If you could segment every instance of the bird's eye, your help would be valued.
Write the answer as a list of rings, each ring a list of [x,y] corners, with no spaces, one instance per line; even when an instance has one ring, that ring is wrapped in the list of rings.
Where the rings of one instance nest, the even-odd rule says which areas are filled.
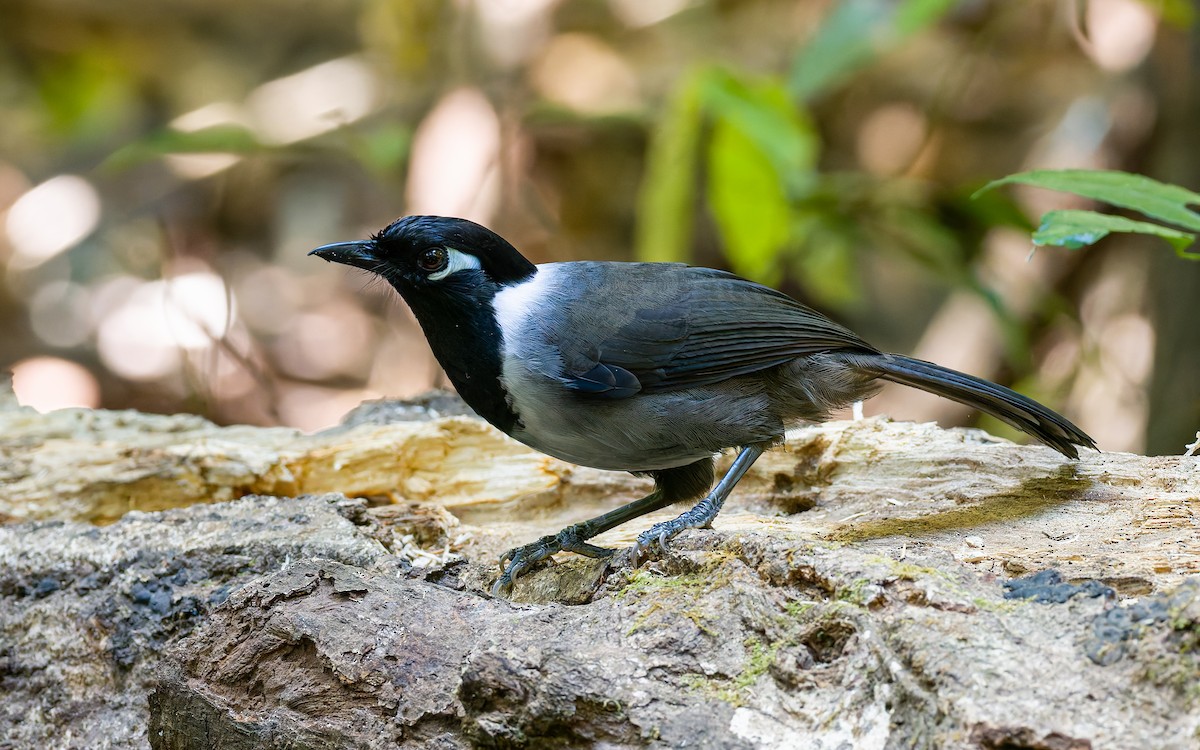
[[[424,271],[432,273],[446,268],[448,261],[448,253],[445,248],[437,247],[431,247],[422,252],[417,259],[418,266]]]

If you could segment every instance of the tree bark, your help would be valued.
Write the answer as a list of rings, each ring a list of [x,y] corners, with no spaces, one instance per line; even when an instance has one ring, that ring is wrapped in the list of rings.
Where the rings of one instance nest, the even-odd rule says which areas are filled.
[[[480,422],[428,401],[424,407],[377,404],[326,433],[212,425],[197,418],[94,411],[46,414],[0,407],[0,508],[15,522],[0,528],[0,747],[309,748],[609,747],[1030,748],[1187,747],[1197,744],[1200,625],[1200,566],[1200,459],[1089,453],[1073,463],[1046,448],[1012,445],[975,432],[870,419],[802,429],[754,465],[711,530],[685,532],[661,559],[635,570],[624,551],[605,561],[563,555],[519,580],[510,601],[488,596],[500,552],[637,497],[648,485],[627,475],[581,469],[535,454]],[[642,529],[683,509],[677,507],[618,528],[597,541],[624,550]]]

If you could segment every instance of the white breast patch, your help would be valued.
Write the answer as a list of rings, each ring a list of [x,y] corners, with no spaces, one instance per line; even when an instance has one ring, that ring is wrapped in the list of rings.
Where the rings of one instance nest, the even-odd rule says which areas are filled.
[[[553,283],[557,264],[546,264],[537,266],[537,272],[530,278],[515,285],[503,287],[494,297],[493,306],[498,324],[506,341],[511,342],[529,314],[536,310],[539,305],[544,303]]]

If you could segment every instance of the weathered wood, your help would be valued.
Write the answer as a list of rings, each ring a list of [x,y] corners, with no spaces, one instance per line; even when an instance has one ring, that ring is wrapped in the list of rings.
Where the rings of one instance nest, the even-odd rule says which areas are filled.
[[[35,414],[0,410],[4,512],[15,518],[110,519],[130,507],[188,506],[254,492],[339,491],[368,498],[373,507],[328,496],[296,500],[250,497],[230,503],[127,515],[100,530],[77,521],[0,526],[0,732],[13,747],[98,746],[181,748],[329,747],[605,746],[1067,748],[1194,746],[1198,740],[1200,594],[1192,576],[1200,569],[1200,459],[1091,453],[1072,463],[1046,448],[1013,446],[978,433],[872,419],[803,429],[753,467],[711,530],[682,534],[666,559],[633,571],[625,555],[599,562],[566,555],[517,582],[513,603],[486,596],[499,552],[636,497],[648,485],[626,475],[580,469],[539,456],[470,418],[417,412],[418,422],[366,418],[313,437],[286,430],[214,426],[194,418],[99,412]],[[1076,583],[1030,589],[1059,604],[1004,598],[1004,580],[1049,567]],[[613,530],[599,541],[619,548],[672,509]]]
[[[570,467],[534,453],[475,418],[459,417],[380,424],[364,423],[307,436],[291,428],[219,427],[195,415],[154,415],[123,411],[68,409],[42,415],[30,409],[0,409],[0,520],[68,519],[107,523],[132,510],[152,511],[204,502],[220,502],[251,494],[290,496],[326,492],[335,487],[347,494],[423,501],[435,496],[447,507],[500,503],[554,489]]]
[[[163,651],[200,623],[235,588],[297,560],[318,557],[364,566],[391,555],[363,524],[363,504],[335,496],[296,499],[248,498],[232,504],[205,505],[157,513],[131,513],[117,523],[101,528],[75,522],[43,522],[0,527],[0,735],[0,748],[10,749],[79,748],[146,748],[147,699]]]
[[[1020,447],[993,440],[982,433],[876,420],[838,422],[794,432],[786,447],[768,454],[748,473],[719,525],[726,529],[766,525],[786,533],[845,541],[902,536],[936,544],[974,563],[1018,571],[1054,565],[1078,568],[1081,575],[1142,579],[1148,587],[1200,572],[1200,539],[1194,519],[1200,514],[1198,459],[1086,452],[1076,464],[1042,447]],[[471,417],[447,417],[379,424],[361,423],[309,436],[282,428],[219,427],[197,417],[69,409],[44,415],[25,409],[0,409],[0,513],[12,520],[59,519],[110,521],[131,510],[156,510],[255,494],[286,496],[335,492],[378,499],[436,504],[514,545],[530,534],[530,519],[543,534],[637,496],[647,485],[624,474],[583,469],[537,454]],[[614,544],[628,544],[644,525],[631,524],[607,536]],[[963,547],[965,537],[982,544]]]
[[[913,554],[904,560],[846,549],[809,548],[753,537],[736,540],[712,535],[703,549],[687,543],[666,567],[613,576],[588,606],[513,605],[487,597],[328,561],[308,561],[237,591],[213,619],[173,650],[179,664],[163,677],[151,698],[151,747],[174,750],[213,747],[213,739],[252,737],[265,747],[344,748],[509,746],[704,747],[1187,747],[1194,738],[1198,717],[1187,700],[1195,665],[1169,626],[1149,626],[1121,646],[1131,653],[1103,667],[1086,656],[1107,603],[1084,598],[1058,605],[1005,601],[995,583],[943,572],[954,563],[943,555]],[[1198,625],[1200,588],[1178,590],[1176,616]]]

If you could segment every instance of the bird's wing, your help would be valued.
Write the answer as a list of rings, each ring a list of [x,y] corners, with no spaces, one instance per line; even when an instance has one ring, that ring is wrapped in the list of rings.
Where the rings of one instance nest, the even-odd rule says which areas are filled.
[[[665,279],[648,279],[658,293],[651,302],[635,298],[627,300],[634,311],[626,321],[568,360],[563,384],[579,393],[608,398],[626,398],[641,392],[647,393],[708,385],[782,364],[802,355],[843,348],[877,351],[870,345],[845,328],[779,292],[723,272],[678,266],[663,269]]]

